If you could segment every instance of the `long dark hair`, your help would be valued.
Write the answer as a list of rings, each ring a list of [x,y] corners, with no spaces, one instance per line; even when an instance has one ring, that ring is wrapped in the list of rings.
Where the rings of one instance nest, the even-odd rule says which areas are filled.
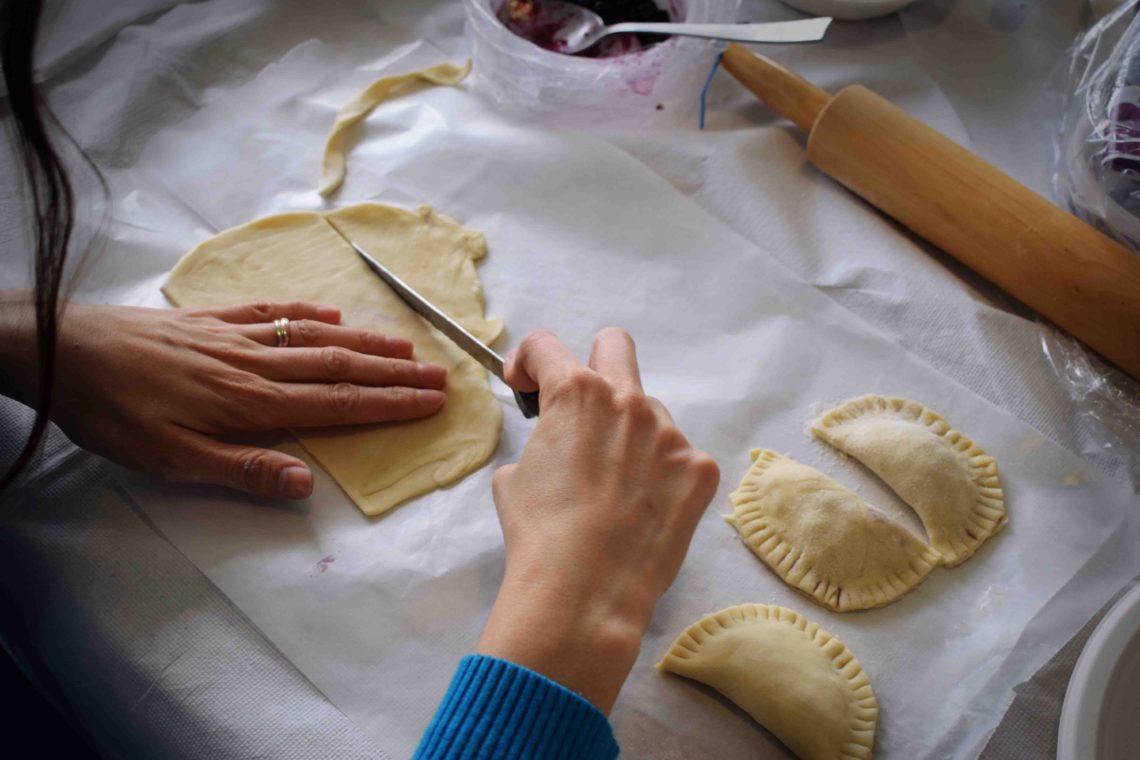
[[[35,419],[29,436],[20,454],[0,480],[0,491],[9,486],[34,457],[46,430],[52,398],[60,308],[60,293],[64,267],[75,221],[75,194],[64,164],[52,138],[52,133],[69,139],[43,101],[34,80],[33,57],[42,5],[39,0],[0,0],[0,59],[11,117],[8,128],[13,137],[14,149],[22,164],[26,195],[30,203],[34,250],[34,308],[36,329],[37,391],[34,399]]]

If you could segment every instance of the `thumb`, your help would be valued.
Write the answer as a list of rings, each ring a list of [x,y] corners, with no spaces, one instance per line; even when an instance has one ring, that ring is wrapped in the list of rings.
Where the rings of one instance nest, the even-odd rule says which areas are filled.
[[[182,473],[182,479],[225,486],[257,496],[272,498],[302,499],[311,495],[313,484],[312,472],[304,462],[282,452],[257,447],[223,443],[201,435],[185,458],[186,471]]]
[[[504,502],[509,481],[518,464],[509,464],[500,467],[495,472],[492,479],[492,492],[493,500],[501,514],[502,506]]]

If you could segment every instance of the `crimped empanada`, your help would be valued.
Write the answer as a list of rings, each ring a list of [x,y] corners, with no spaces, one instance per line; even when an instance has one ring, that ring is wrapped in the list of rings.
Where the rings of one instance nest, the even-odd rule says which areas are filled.
[[[789,585],[838,612],[865,609],[890,603],[918,585],[940,561],[937,554],[905,528],[866,504],[857,494],[816,470],[772,451],[753,450],[753,463],[731,498],[735,513],[726,519],[734,525],[751,550]]]
[[[868,677],[851,651],[836,637],[790,609],[759,604],[745,604],[718,611],[691,625],[674,643],[656,668],[705,683],[728,697],[790,748],[802,760],[867,760],[871,756],[879,708]]]
[[[812,435],[862,462],[898,494],[921,518],[931,543],[946,566],[954,566],[968,559],[985,540],[1001,529],[1008,519],[995,460],[967,437],[952,428],[944,418],[919,403],[902,398],[867,395],[849,401],[823,415],[812,426]]]

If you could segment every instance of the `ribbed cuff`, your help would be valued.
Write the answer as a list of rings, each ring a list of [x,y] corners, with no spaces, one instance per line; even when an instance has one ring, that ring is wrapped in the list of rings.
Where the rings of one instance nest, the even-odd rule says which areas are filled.
[[[553,760],[614,760],[619,751],[606,717],[589,701],[547,677],[508,661],[482,655],[472,655],[462,659],[447,693],[421,741],[413,760],[491,759],[500,760],[546,759]]]

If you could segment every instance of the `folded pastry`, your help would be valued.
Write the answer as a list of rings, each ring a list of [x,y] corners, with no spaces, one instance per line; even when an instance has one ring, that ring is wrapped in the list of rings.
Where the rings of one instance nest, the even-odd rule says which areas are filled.
[[[865,760],[871,756],[879,708],[869,680],[855,656],[839,639],[790,609],[759,604],[746,604],[719,611],[694,623],[678,638],[656,668],[705,683],[725,695],[776,736],[802,760]]]
[[[916,512],[924,524],[930,542],[946,566],[954,566],[968,559],[985,540],[1001,529],[1008,521],[996,461],[965,435],[953,429],[940,415],[916,402],[901,398],[867,395],[849,401],[826,413],[812,425],[812,435],[862,462],[898,494]]]
[[[735,512],[728,519],[754,553],[791,586],[836,611],[861,610],[890,603],[918,585],[940,561],[937,554],[905,528],[868,505],[857,494],[817,470],[771,451],[753,450],[753,463],[731,498]]]

